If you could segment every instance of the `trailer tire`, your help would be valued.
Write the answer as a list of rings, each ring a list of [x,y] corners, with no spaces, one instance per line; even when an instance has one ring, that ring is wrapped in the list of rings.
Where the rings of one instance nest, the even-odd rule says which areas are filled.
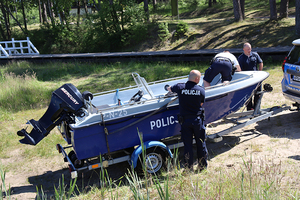
[[[74,151],[73,150],[69,152],[68,156],[70,159],[75,168],[79,168],[83,167],[84,163],[84,162],[83,160],[79,160],[76,155]]]
[[[161,148],[156,146],[148,149],[146,149],[145,163],[143,165],[143,156],[141,155],[139,156],[137,165],[136,170],[139,176],[140,175],[145,175],[144,171],[145,169],[147,173],[152,174],[159,174],[166,164],[166,154]]]

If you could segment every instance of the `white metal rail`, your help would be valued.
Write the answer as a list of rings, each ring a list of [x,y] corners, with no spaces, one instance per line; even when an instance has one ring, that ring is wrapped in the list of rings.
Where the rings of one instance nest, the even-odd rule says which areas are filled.
[[[9,58],[9,55],[6,51],[2,46],[0,43],[0,58],[3,57],[7,58],[8,56]]]
[[[3,57],[15,56],[20,55],[39,55],[39,51],[36,48],[32,43],[29,38],[28,36],[26,40],[14,40],[14,38],[12,38],[12,41],[4,41],[0,42],[1,47],[0,48],[0,58]]]

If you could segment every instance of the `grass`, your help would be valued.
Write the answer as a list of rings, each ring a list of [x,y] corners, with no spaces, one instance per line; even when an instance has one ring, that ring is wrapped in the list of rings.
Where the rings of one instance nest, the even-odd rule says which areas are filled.
[[[11,190],[10,185],[8,189],[6,187],[5,180],[6,172],[7,171],[3,170],[2,163],[0,163],[0,170],[1,180],[1,184],[0,186],[1,190],[0,199],[3,200],[1,199],[6,198],[10,200],[11,198]],[[4,192],[1,191],[5,190],[4,191]]]

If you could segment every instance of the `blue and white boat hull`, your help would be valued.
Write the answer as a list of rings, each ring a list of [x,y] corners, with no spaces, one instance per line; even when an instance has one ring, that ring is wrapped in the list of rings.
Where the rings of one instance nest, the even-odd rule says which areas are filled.
[[[180,134],[180,126],[177,119],[179,112],[179,108],[177,96],[173,94],[166,95],[165,86],[187,81],[187,76],[169,79],[148,83],[141,77],[137,73],[132,73],[133,77],[136,83],[136,86],[124,88],[93,94],[86,92],[80,94],[76,87],[70,84],[64,85],[53,93],[53,100],[48,107],[58,109],[47,112],[39,121],[30,120],[33,126],[33,130],[29,133],[23,129],[18,132],[18,135],[25,136],[20,142],[26,144],[35,145],[48,135],[54,126],[58,126],[61,133],[68,144],[72,145],[78,159],[83,160],[95,157],[109,153],[131,148],[141,144],[141,139],[143,142],[152,141],[160,141]],[[211,123],[239,110],[244,105],[255,90],[269,75],[267,72],[259,71],[235,72],[231,82],[227,85],[219,84],[220,77],[215,77],[210,88],[205,88],[206,98],[203,106],[205,109],[205,124]],[[199,84],[203,84],[203,76]]]

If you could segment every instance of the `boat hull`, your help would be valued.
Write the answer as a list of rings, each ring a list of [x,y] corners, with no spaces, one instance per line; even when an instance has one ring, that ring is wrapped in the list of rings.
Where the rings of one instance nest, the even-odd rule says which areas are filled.
[[[92,94],[87,91],[81,93],[73,84],[65,84],[53,92],[49,107],[47,111],[39,121],[31,120],[28,123],[32,125],[32,129],[29,134],[24,128],[16,133],[20,136],[24,138],[19,141],[24,144],[35,145],[39,143],[43,138],[47,136],[52,129],[57,126],[68,144],[72,146],[77,157],[80,160],[88,159],[109,153],[117,152],[120,150],[129,150],[142,142],[155,141],[160,141],[167,138],[179,135],[181,128],[177,118],[179,111],[179,106],[177,94],[166,92],[165,88],[171,85],[187,82],[187,76],[171,78],[154,82],[148,84],[145,79],[136,73],[131,73],[137,86],[131,86],[124,88]],[[205,88],[205,102],[203,106],[205,110],[205,124],[211,123],[239,110],[253,94],[255,90],[269,75],[266,71],[247,71],[235,73],[232,80],[227,84],[220,84],[221,79],[220,75],[215,77],[211,84],[213,86]],[[203,77],[201,77],[199,85],[203,85]]]
[[[150,141],[157,141],[180,134],[180,125],[178,122],[177,116],[179,113],[179,107],[177,103],[137,123],[134,122],[150,114],[152,111],[132,116],[128,116],[117,120],[108,121],[104,125],[100,123],[79,128],[71,127],[71,140],[73,148],[77,155],[78,159],[82,160],[112,152],[136,146],[141,144],[141,138],[143,142]],[[252,94],[252,93],[261,82],[245,88],[218,96],[206,99],[204,106],[206,115],[205,124],[210,123],[239,110],[246,102]],[[107,136],[104,130],[106,127],[108,131]],[[133,122],[135,124],[130,126]]]

